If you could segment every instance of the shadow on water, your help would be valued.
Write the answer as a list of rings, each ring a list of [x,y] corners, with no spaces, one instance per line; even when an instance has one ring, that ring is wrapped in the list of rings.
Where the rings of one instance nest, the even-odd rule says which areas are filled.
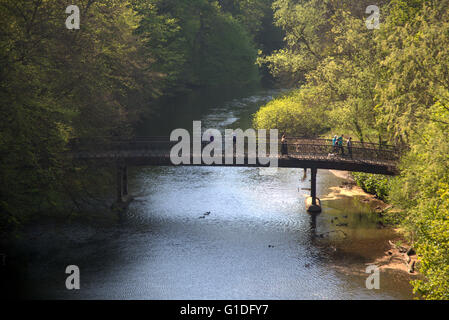
[[[215,115],[216,109],[220,109],[231,113],[239,107],[249,107],[244,104],[245,99],[263,91],[265,95],[266,91],[255,85],[250,87],[203,89],[187,93],[161,99],[157,106],[158,114],[153,116],[148,119],[143,119],[137,129],[138,134],[142,136],[148,136],[169,135],[173,129],[180,128],[191,129],[193,120],[205,120],[205,115]]]

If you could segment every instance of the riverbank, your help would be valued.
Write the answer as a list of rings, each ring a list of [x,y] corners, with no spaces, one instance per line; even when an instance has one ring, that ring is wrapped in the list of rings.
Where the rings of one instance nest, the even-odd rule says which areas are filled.
[[[370,194],[366,192],[360,187],[356,183],[350,172],[344,171],[333,170],[329,170],[333,175],[339,178],[344,179],[343,183],[338,186],[331,187],[331,192],[324,197],[321,198],[321,200],[333,200],[340,199],[344,197],[357,197],[363,202],[367,203],[369,207],[376,211],[380,213],[384,211],[391,206],[379,199],[374,195]]]
[[[416,270],[416,266],[418,259],[414,251],[408,243],[401,229],[385,225],[379,220],[379,228],[389,228],[395,233],[396,239],[388,240],[385,247],[389,249],[382,255],[366,265],[372,264],[377,265],[380,270],[396,270],[408,273],[411,279],[420,275]],[[362,202],[367,204],[371,210],[378,213],[380,218],[385,211],[391,208],[391,206],[373,195],[366,192],[356,184],[355,180],[350,172],[345,171],[329,170],[335,176],[344,180],[339,186],[331,187],[330,193],[320,199],[323,200],[335,200],[350,197],[356,197]]]

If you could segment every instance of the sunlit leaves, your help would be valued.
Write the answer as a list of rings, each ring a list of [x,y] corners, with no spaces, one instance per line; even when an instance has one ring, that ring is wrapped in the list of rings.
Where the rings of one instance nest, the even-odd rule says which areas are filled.
[[[323,100],[316,99],[316,94],[319,93],[315,90],[310,90],[304,89],[300,91],[288,94],[269,103],[257,112],[254,119],[254,124],[257,129],[277,129],[289,135],[307,137],[314,137],[325,132],[329,129],[327,126],[328,120],[323,107]]]

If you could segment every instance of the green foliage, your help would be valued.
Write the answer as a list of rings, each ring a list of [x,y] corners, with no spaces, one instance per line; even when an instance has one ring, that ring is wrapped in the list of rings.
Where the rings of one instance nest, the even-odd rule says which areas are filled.
[[[389,193],[390,188],[391,178],[386,176],[376,175],[364,173],[353,173],[356,182],[365,192],[376,195],[379,199],[383,200],[387,200]]]
[[[70,173],[72,166],[63,155],[69,138],[102,135],[108,135],[114,132],[125,135],[131,132],[130,124],[137,119],[159,88],[153,84],[159,77],[147,71],[145,59],[137,53],[142,49],[139,40],[133,34],[136,25],[136,21],[127,1],[78,1],[82,16],[82,29],[69,31],[65,26],[65,9],[71,3],[67,1],[22,1],[0,0],[0,102],[0,174],[2,183],[0,187],[0,209],[2,222],[18,223],[22,219],[37,213],[63,207],[68,197],[68,193],[75,194],[83,190],[76,188],[79,177]]]
[[[258,69],[255,63],[257,51],[254,46],[251,38],[241,24],[230,15],[219,15],[216,17],[206,16],[204,24],[210,26],[211,31],[206,33],[203,39],[204,43],[197,49],[198,53],[193,65],[197,73],[198,80],[197,84],[201,86],[220,86],[232,84],[235,85],[248,85],[256,82],[259,78]]]
[[[197,87],[218,87],[232,84],[239,86],[257,82],[259,78],[258,68],[255,64],[257,56],[257,51],[252,38],[242,22],[222,10],[217,1],[199,0],[192,1],[188,0],[136,0],[133,5],[141,20],[136,32],[144,41],[147,51],[154,60],[150,69],[163,75],[167,93]]]
[[[242,24],[252,37],[258,48],[265,54],[271,54],[274,50],[279,49],[282,45],[283,34],[281,29],[273,24],[273,11],[272,6],[273,0],[220,0],[219,3],[224,12],[229,13]]]
[[[246,30],[255,37],[263,28],[262,24],[264,16],[268,14],[271,10],[271,0],[223,0],[219,2],[221,7],[224,11],[229,13],[240,22],[244,25]]]
[[[428,123],[421,126],[421,130],[412,136],[411,151],[402,159],[401,168],[401,175],[392,186],[390,197],[392,202],[408,214],[402,223],[412,235],[418,252],[421,257],[421,264],[420,271],[425,277],[425,281],[414,281],[415,290],[428,299],[449,299],[449,224],[449,194],[448,190],[449,172],[449,125],[438,123]],[[439,105],[434,112],[441,115],[442,120],[449,120],[449,111],[443,113],[442,109]]]
[[[413,282],[415,291],[420,293],[427,299],[449,300],[449,294],[448,290],[449,284],[449,184],[445,183],[441,183],[435,197],[425,205],[420,205],[422,211],[414,217],[416,226],[416,247],[421,257],[421,265],[420,270],[425,276],[426,280],[418,280]]]
[[[349,2],[329,2],[313,1],[294,3],[290,1],[275,1],[275,7],[279,9],[275,12],[276,22],[286,30],[286,48],[282,49],[271,56],[259,59],[259,63],[266,63],[276,77],[298,84],[306,82],[308,88],[313,88],[317,94],[314,98],[322,104],[316,111],[325,113],[328,120],[325,125],[339,131],[352,132],[362,141],[375,139],[382,141],[386,134],[381,126],[372,126],[376,122],[375,101],[375,91],[380,71],[380,65],[371,62],[379,58],[379,52],[373,48],[374,35],[373,31],[366,28],[365,21],[353,14],[360,14],[360,3],[354,6]],[[317,104],[312,104],[315,109]]]
[[[320,101],[316,99],[317,92],[312,90],[303,89],[303,90],[291,93],[270,102],[259,110],[254,117],[254,127],[258,129],[277,129],[290,135],[307,137],[311,137],[319,135],[329,130],[326,126],[327,121],[325,112],[319,112],[321,105]]]
[[[415,131],[420,130],[422,123],[442,121],[437,117],[431,117],[430,108],[437,102],[447,106],[449,89],[447,82],[447,71],[449,67],[449,26],[448,19],[449,13],[447,9],[448,1],[421,1],[424,4],[417,14],[416,6],[420,1],[406,2],[395,1],[393,9],[389,12],[392,18],[388,19],[378,36],[377,41],[379,50],[384,58],[379,62],[384,70],[383,77],[378,82],[377,88],[378,104],[376,110],[378,114],[377,118],[378,124],[384,127],[393,141],[410,143],[410,135]],[[401,17],[401,24],[396,24],[397,16]]]

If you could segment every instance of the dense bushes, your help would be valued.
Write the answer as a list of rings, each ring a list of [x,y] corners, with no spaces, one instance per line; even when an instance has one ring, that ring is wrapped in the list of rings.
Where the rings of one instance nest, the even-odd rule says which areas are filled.
[[[271,29],[266,26],[261,25],[261,19],[271,15],[271,0],[248,0],[243,2],[230,0],[222,1],[196,0],[132,0],[133,7],[142,19],[135,32],[142,38],[146,49],[153,60],[150,69],[164,75],[162,80],[166,87],[165,94],[173,94],[199,87],[242,86],[253,84],[259,80],[259,71],[256,62],[258,51],[265,43],[257,41],[258,35],[263,34],[264,28]]]
[[[363,173],[353,173],[356,183],[366,192],[376,195],[379,199],[383,200],[387,200],[389,193],[390,188],[391,178],[386,176],[378,175]]]
[[[406,212],[406,216],[402,223],[403,227],[410,233],[421,259],[421,265],[420,270],[425,277],[425,281],[415,281],[415,289],[429,299],[449,299],[449,152],[449,125],[442,123],[428,123],[422,127],[420,132],[413,135],[410,152],[403,157],[401,165],[401,176],[393,181],[390,193],[390,199],[393,204]],[[449,122],[449,111],[440,115],[441,122]],[[431,114],[442,113],[442,107],[438,106]]]
[[[317,97],[317,92],[304,89],[300,91],[295,91],[270,102],[255,114],[253,123],[255,128],[260,129],[277,129],[291,136],[312,137],[322,134],[329,130],[327,116],[322,107],[322,102]]]
[[[109,1],[106,6],[105,1],[78,1],[83,16],[80,30],[68,30],[65,25],[65,10],[70,1],[22,1],[0,0],[0,109],[0,213],[0,224],[19,223],[24,217],[60,209],[72,195],[84,190],[80,174],[86,168],[76,168],[62,154],[70,138],[110,135],[114,132],[123,135],[130,134],[132,124],[149,106],[159,87],[158,82],[159,76],[148,71],[148,59],[139,53],[143,49],[139,40],[133,34],[137,19],[128,5],[128,1]]]

